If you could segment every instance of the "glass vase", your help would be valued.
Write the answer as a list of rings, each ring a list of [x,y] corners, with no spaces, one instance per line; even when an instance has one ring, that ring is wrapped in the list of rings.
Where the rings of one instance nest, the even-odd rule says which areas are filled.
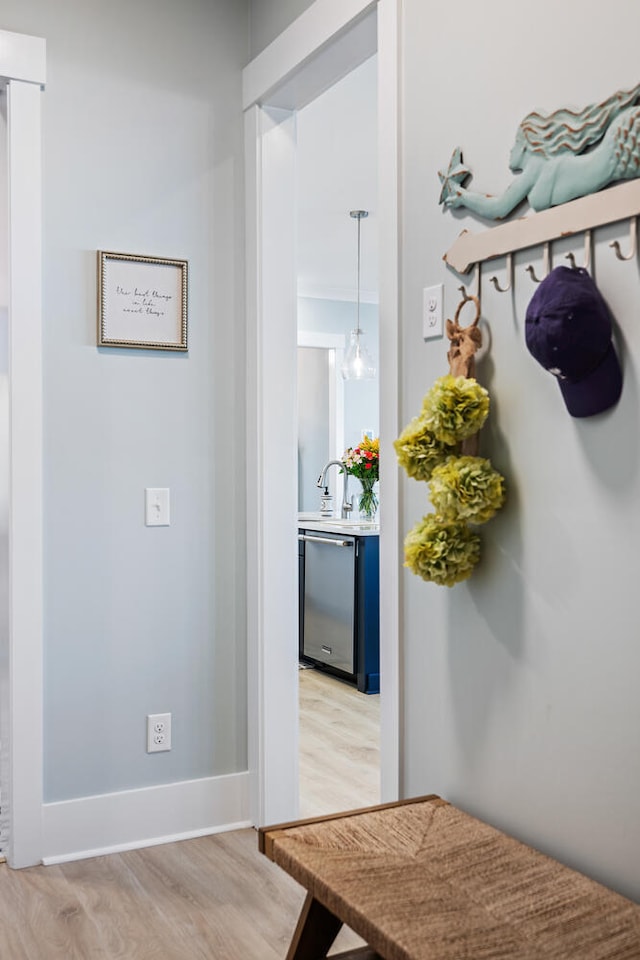
[[[360,480],[362,488],[358,503],[360,514],[360,518],[369,522],[375,521],[379,503],[378,497],[374,491],[374,486],[377,481],[374,479],[365,478]]]

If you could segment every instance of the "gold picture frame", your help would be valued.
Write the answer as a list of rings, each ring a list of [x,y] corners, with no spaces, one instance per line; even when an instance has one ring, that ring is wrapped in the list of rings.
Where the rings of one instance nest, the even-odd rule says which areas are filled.
[[[99,347],[126,347],[187,352],[188,348],[187,312],[188,264],[186,260],[172,259],[102,251],[97,251],[98,293],[97,343]]]

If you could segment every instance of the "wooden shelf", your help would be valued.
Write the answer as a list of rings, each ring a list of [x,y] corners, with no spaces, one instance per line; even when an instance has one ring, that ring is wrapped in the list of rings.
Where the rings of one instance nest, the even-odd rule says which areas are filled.
[[[444,255],[443,260],[458,273],[465,274],[476,264],[521,250],[587,231],[599,226],[634,217],[640,214],[640,179],[634,179],[552,208],[490,228],[481,233],[462,232],[452,246]]]

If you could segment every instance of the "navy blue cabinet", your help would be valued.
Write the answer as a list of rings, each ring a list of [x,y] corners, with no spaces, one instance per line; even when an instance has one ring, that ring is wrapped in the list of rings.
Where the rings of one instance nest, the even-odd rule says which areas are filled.
[[[355,685],[362,693],[379,693],[379,537],[375,535],[360,536],[338,532],[299,527],[299,655],[302,662],[311,664]]]

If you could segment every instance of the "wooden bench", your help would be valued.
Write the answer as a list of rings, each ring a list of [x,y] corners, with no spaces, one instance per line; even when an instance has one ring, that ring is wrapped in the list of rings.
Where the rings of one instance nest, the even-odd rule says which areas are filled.
[[[339,955],[360,960],[591,960],[640,960],[640,906],[467,814],[436,796],[430,796],[324,818],[264,828],[259,831],[260,850],[300,883],[308,891],[286,960],[322,960],[344,922],[370,946]]]

